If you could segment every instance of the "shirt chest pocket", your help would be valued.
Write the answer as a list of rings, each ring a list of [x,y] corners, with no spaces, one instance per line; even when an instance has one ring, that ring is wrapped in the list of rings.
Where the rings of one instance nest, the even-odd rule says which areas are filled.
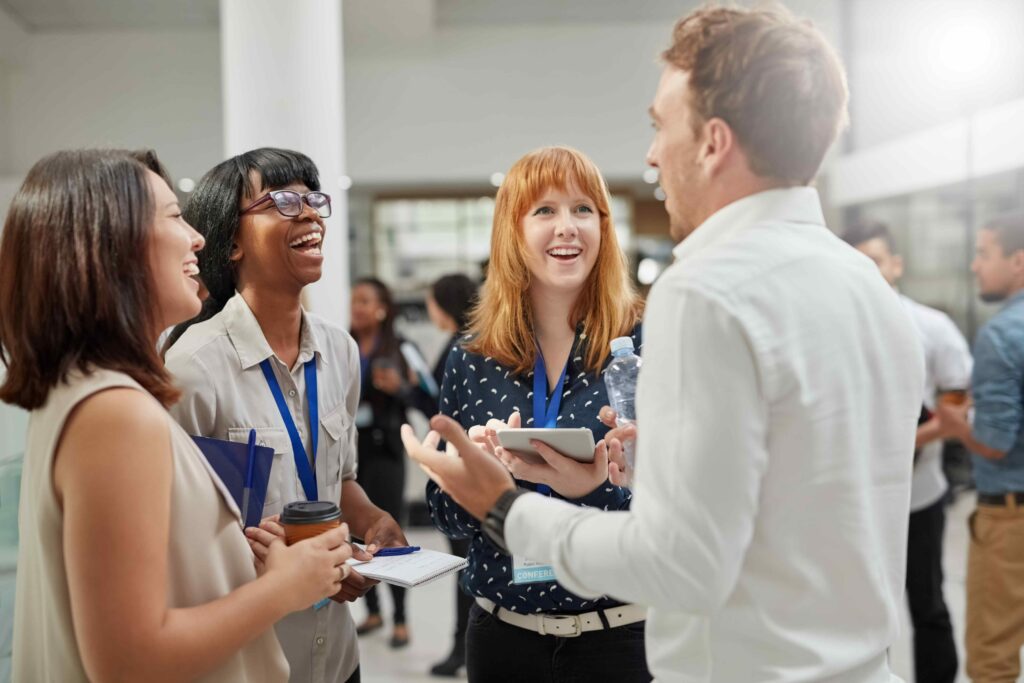
[[[341,477],[345,469],[344,465],[347,458],[355,458],[354,453],[350,453],[348,436],[352,422],[343,404],[320,418],[320,422],[322,427],[320,452],[317,457],[325,457],[325,467],[323,471],[326,475],[325,483],[330,489],[330,500],[337,500],[340,493]]]
[[[266,499],[265,498],[263,517],[279,512],[284,503],[303,498],[297,494],[295,490],[297,479],[290,440],[284,428],[256,427],[256,444],[274,449],[273,463],[269,477]],[[251,427],[228,428],[228,439],[234,442],[247,443]]]

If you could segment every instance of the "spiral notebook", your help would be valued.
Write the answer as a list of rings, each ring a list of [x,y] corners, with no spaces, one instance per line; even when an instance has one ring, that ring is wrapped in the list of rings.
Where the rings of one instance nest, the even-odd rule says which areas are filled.
[[[372,560],[363,562],[352,559],[348,562],[364,577],[407,588],[419,586],[465,568],[468,563],[464,558],[428,549],[422,549],[416,552],[404,555],[377,557]]]

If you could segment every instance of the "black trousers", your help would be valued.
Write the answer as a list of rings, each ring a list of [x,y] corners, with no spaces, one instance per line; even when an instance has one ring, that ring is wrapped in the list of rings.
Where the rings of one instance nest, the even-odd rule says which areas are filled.
[[[475,602],[471,596],[465,593],[457,583],[455,590],[456,629],[454,639],[454,651],[459,652],[464,652],[470,611]],[[470,543],[469,539],[454,540],[448,539],[452,554],[462,557],[466,557],[469,551]],[[460,570],[459,575],[460,581],[462,575],[465,570]]]
[[[957,675],[958,661],[952,626],[942,590],[943,578],[942,559],[943,537],[945,522],[945,499],[911,514],[909,522],[906,587],[914,635],[915,680],[919,683],[953,683]]]
[[[403,497],[405,480],[405,453],[390,453],[386,444],[378,443],[367,434],[360,430],[358,445],[359,467],[357,480],[373,503],[393,516],[399,524],[403,524],[405,509]],[[396,625],[406,623],[405,604],[405,589],[397,586],[388,585],[394,605],[393,621]],[[369,590],[365,596],[367,610],[371,614],[380,614],[380,601],[377,586]]]
[[[467,635],[467,672],[470,683],[592,683],[605,681],[612,683],[648,683],[653,679],[646,666],[643,622],[611,629],[587,632],[577,637],[568,638],[543,635],[504,623],[474,603],[470,614]]]

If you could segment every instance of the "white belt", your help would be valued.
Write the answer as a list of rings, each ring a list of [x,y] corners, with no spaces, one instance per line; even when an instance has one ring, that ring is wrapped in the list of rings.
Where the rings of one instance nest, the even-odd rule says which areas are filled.
[[[599,614],[603,613],[609,629],[645,621],[647,612],[646,608],[634,604],[611,607],[604,610],[572,615],[522,614],[500,607],[486,598],[476,597],[478,605],[501,621],[508,624],[544,635],[551,635],[561,637],[576,637],[585,632],[601,630],[606,628]]]

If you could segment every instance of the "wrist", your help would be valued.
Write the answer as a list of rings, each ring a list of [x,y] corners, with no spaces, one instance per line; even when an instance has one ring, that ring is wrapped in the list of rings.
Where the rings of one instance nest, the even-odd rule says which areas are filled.
[[[505,539],[505,523],[512,506],[519,497],[527,493],[525,489],[510,488],[505,490],[487,512],[480,526],[484,534],[492,544],[507,555],[511,555]]]

